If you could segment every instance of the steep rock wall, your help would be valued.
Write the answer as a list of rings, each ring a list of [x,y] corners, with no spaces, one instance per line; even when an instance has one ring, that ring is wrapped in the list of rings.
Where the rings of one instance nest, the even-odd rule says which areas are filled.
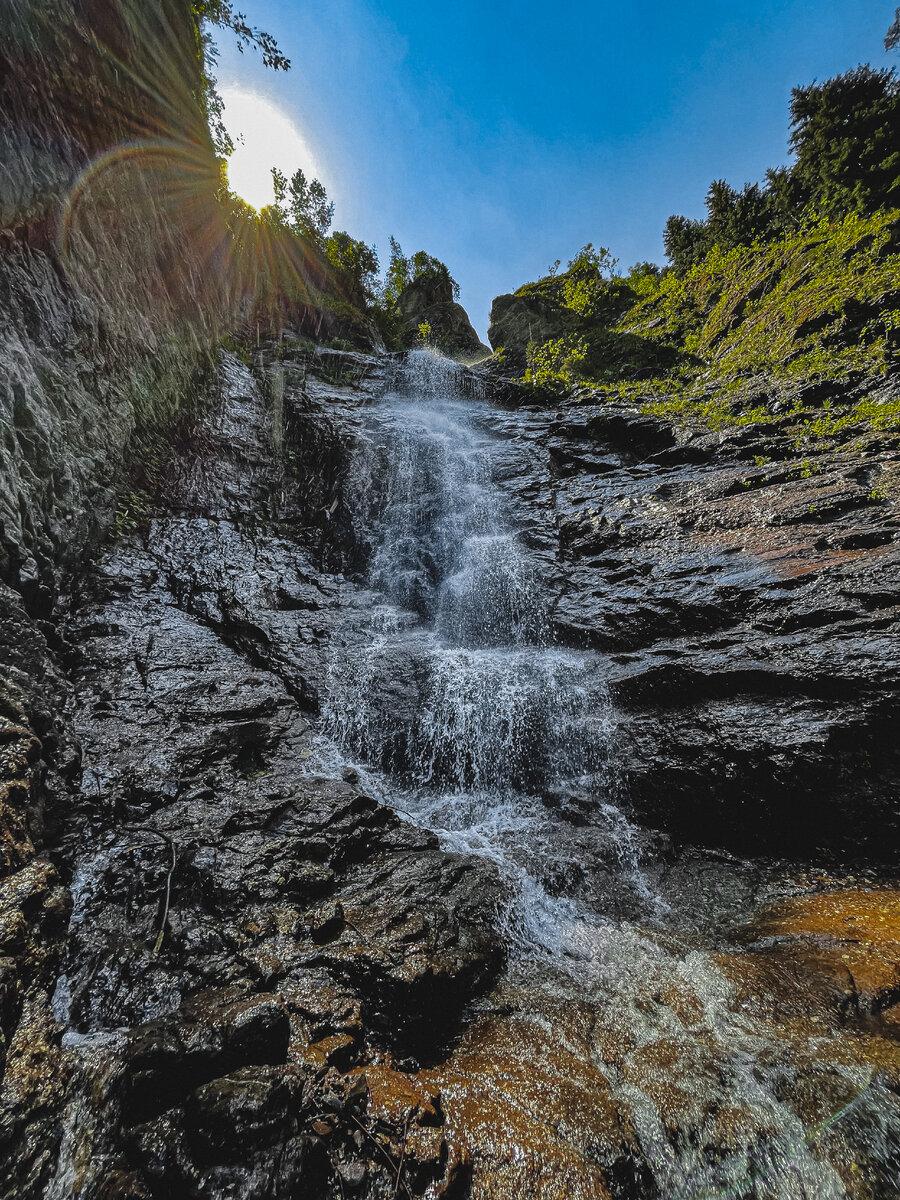
[[[163,435],[202,404],[221,322],[230,302],[217,282],[216,259],[225,239],[214,201],[218,170],[199,103],[200,79],[192,18],[183,0],[146,4],[125,0],[85,0],[72,4],[8,0],[0,17],[0,589],[0,1071],[17,1046],[30,1065],[5,1076],[0,1111],[0,1157],[5,1157],[40,1110],[46,1123],[33,1126],[40,1140],[52,1126],[58,1097],[33,1092],[34,1071],[53,1073],[58,1046],[50,1031],[50,999],[70,902],[56,845],[62,828],[73,834],[73,807],[80,770],[80,751],[67,714],[71,695],[64,668],[69,654],[55,621],[78,568],[125,507],[120,497],[139,494],[157,469]],[[15,1186],[40,1194],[41,1180],[22,1177]]]
[[[2,440],[0,447],[0,575],[30,603],[50,604],[57,571],[73,566],[113,516],[124,467],[149,451],[154,433],[190,409],[226,304],[213,267],[225,233],[214,203],[218,169],[198,102],[200,80],[189,10],[181,1],[147,6],[124,0],[68,6],[39,5],[14,0],[3,17],[10,27],[1,51],[0,138],[5,166],[0,194],[0,337]]]

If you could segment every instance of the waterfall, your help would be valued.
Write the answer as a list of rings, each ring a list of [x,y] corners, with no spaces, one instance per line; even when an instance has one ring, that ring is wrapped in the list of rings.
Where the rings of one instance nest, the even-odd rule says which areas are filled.
[[[581,959],[587,952],[584,929],[603,920],[583,910],[577,895],[580,866],[572,855],[572,829],[552,817],[547,802],[574,796],[589,807],[592,824],[606,829],[616,892],[651,907],[656,902],[643,877],[628,823],[616,806],[615,723],[598,656],[553,645],[547,586],[505,514],[505,495],[493,476],[503,444],[491,427],[489,405],[472,393],[468,374],[435,354],[412,352],[387,395],[369,413],[367,434],[356,460],[351,484],[353,505],[370,546],[364,619],[353,621],[331,656],[323,725],[332,742],[380,775],[369,780],[385,801],[439,834],[448,848],[491,857],[512,882],[515,898],[506,919],[518,953]]]
[[[677,920],[651,886],[642,868],[641,833],[624,816],[616,762],[616,724],[599,655],[553,644],[549,583],[508,515],[499,473],[509,468],[501,421],[452,364],[425,352],[412,353],[385,396],[368,411],[348,495],[370,550],[365,578],[347,589],[348,623],[332,649],[323,714],[319,768],[352,762],[364,786],[404,816],[435,832],[447,849],[490,858],[509,881],[512,899],[500,918],[510,946],[510,977],[526,987],[597,1004],[601,1019],[627,1031],[620,1060],[598,1064],[620,1104],[627,1108],[659,1194],[693,1200],[840,1200],[849,1194],[837,1170],[821,1153],[819,1127],[808,1129],[788,1102],[793,1069],[784,1063],[782,1043],[745,1016],[713,954],[654,934],[654,925],[677,931]],[[833,1117],[841,1158],[867,1145],[896,1184],[890,1148],[900,1120],[886,1092],[868,1072],[839,1063],[833,1068],[859,1099]],[[672,1138],[650,1081],[635,1085],[628,1062],[656,1046],[677,1047],[678,1083],[690,1108],[690,1136]],[[693,996],[697,1009],[689,1029],[659,997],[671,992]],[[723,1146],[718,1112],[741,1113],[745,1132]],[[585,826],[556,814],[568,804]]]

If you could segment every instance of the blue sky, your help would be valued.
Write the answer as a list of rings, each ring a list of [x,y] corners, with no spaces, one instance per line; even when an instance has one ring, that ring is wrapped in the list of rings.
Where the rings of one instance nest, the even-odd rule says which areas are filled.
[[[633,3],[444,0],[439,4],[408,0],[240,0],[249,22],[270,31],[294,64],[289,74],[266,72],[255,53],[237,54],[226,31],[220,33],[219,83],[260,92],[284,110],[298,127],[336,208],[334,226],[376,245],[384,262],[391,233],[408,253],[422,248],[444,260],[461,285],[461,299],[483,337],[492,298],[544,273],[555,258],[566,261],[586,242],[608,246],[624,265],[643,258],[663,262],[661,232],[669,213],[702,216],[704,194],[711,179],[723,177],[736,186],[762,177],[766,168],[786,161],[790,87],[830,76],[863,62],[900,65],[900,56],[884,54],[882,42],[897,0],[841,0],[825,4],[802,0],[693,0]]]

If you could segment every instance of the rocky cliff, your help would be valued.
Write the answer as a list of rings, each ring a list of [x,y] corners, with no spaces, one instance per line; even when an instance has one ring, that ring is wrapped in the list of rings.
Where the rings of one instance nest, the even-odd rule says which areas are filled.
[[[615,799],[632,821],[610,825],[610,805],[571,785],[541,793],[550,848],[532,869],[537,885],[605,916],[579,933],[594,948],[567,975],[557,962],[506,957],[519,936],[503,917],[519,884],[488,858],[458,853],[378,799],[355,766],[322,771],[322,733],[336,647],[358,648],[373,607],[363,576],[373,551],[360,518],[360,488],[392,476],[377,442],[380,397],[393,386],[397,360],[268,345],[252,372],[234,355],[221,360],[211,407],[185,434],[149,506],[80,578],[76,596],[49,624],[52,653],[23,613],[9,642],[45,674],[43,747],[10,721],[7,762],[68,754],[67,807],[45,848],[4,881],[2,930],[7,985],[4,1185],[7,1195],[391,1196],[399,1178],[410,1195],[571,1196],[654,1197],[672,1176],[654,1124],[692,1129],[729,1173],[754,1172],[753,1156],[848,1102],[878,1072],[868,1103],[889,1123],[900,1060],[893,1022],[898,987],[888,863],[897,834],[889,793],[897,768],[888,731],[897,709],[891,503],[835,461],[811,473],[789,458],[762,480],[753,441],[683,431],[619,407],[480,406],[496,447],[492,476],[506,515],[551,596],[557,654],[582,647],[612,696]],[[863,1110],[817,1158],[802,1139],[784,1186],[838,1178],[831,1163],[862,1161],[861,1188],[892,1177]],[[416,658],[381,656],[364,702],[375,720],[408,732],[427,699]],[[759,1050],[783,1091],[750,1098],[725,1127],[719,1115],[749,1096],[738,1063]],[[712,1176],[676,1138],[675,1159],[693,1187]],[[878,470],[893,471],[893,447],[881,446]],[[540,740],[523,747],[540,762]]]
[[[443,352],[467,363],[488,357],[491,351],[480,340],[464,308],[454,299],[452,281],[447,274],[424,273],[407,283],[397,300],[396,316],[401,328],[402,343],[412,347],[422,340],[421,326],[428,326],[426,338]]]

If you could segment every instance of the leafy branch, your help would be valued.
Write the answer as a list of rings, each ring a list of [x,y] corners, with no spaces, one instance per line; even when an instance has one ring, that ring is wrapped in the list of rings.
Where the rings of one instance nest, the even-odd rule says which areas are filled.
[[[261,53],[263,62],[267,68],[286,71],[290,69],[291,62],[279,49],[275,38],[267,32],[248,25],[245,14],[236,11],[230,0],[193,0],[192,11],[199,27],[203,20],[220,27],[229,29],[236,35],[238,51],[242,53],[248,45]]]

